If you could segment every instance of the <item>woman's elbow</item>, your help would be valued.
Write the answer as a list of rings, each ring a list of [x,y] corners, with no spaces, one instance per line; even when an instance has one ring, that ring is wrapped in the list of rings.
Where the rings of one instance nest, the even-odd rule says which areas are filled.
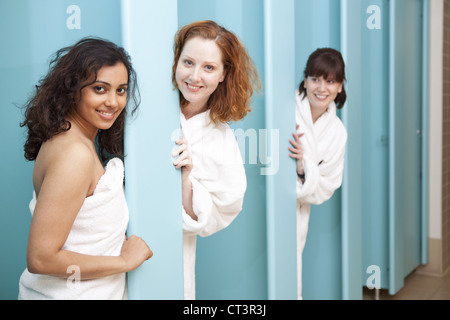
[[[33,260],[31,259],[27,259],[27,270],[32,274],[43,274],[42,269],[42,267],[37,263]]]
[[[36,258],[32,257],[27,257],[27,269],[30,273],[35,274],[42,274],[42,264]]]
[[[35,274],[46,274],[47,272],[46,268],[49,264],[47,259],[44,254],[40,254],[32,251],[27,251],[27,268],[30,273]]]

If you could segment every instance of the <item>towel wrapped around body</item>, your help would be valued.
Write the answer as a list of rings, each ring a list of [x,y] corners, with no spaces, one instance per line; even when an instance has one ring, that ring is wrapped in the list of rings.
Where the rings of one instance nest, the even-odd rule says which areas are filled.
[[[105,172],[98,182],[93,195],[86,198],[74,222],[70,232],[62,249],[88,255],[103,256],[119,256],[122,248],[129,219],[129,213],[125,198],[123,186],[124,174],[123,162],[117,158],[113,158],[106,165]],[[126,282],[125,273],[118,274],[91,280],[83,280],[75,283],[70,279],[65,279],[46,275],[32,274],[26,268],[21,277],[19,283],[19,299],[27,300],[32,299],[43,299],[72,300],[78,299],[89,300],[105,300],[109,299],[113,300],[124,299],[126,295]],[[29,206],[32,215],[36,204],[36,197],[35,192]],[[75,266],[67,269],[69,274],[77,270]]]
[[[331,102],[326,112],[318,119],[313,123],[310,106],[308,98],[296,91],[296,122],[299,126],[297,133],[304,133],[300,140],[304,152],[303,157],[303,163],[305,174],[305,179],[304,184],[298,176],[296,184],[297,192],[297,263],[298,299],[302,299],[302,254],[305,244],[307,235],[310,213],[310,204],[319,205],[331,198],[335,191],[341,186],[344,166],[344,159],[347,137],[347,132],[343,124],[336,114],[336,106],[334,102]]]
[[[181,127],[192,157],[193,169],[189,177],[192,183],[193,195],[193,209],[199,220],[193,220],[182,208],[183,226],[184,277],[185,299],[195,299],[195,271],[196,239],[197,235],[205,237],[225,228],[233,221],[241,210],[247,185],[245,172],[239,148],[235,137],[228,124],[224,123],[215,124],[210,120],[209,110],[186,120],[182,112],[180,116]]]

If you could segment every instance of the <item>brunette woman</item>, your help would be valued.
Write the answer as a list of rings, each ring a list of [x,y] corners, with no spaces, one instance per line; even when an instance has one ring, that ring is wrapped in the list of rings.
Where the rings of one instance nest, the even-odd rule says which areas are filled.
[[[135,236],[126,237],[129,214],[123,191],[124,170],[122,161],[123,153],[123,132],[130,101],[134,102],[134,109],[138,107],[138,96],[135,73],[128,55],[123,49],[108,41],[86,37],[72,46],[59,50],[50,64],[50,70],[37,87],[35,94],[26,105],[25,121],[21,125],[27,127],[28,135],[25,145],[25,158],[35,162],[33,174],[34,193],[30,205],[32,217],[27,250],[27,268],[21,276],[19,286],[19,299],[123,299],[126,295],[125,272],[135,269],[152,256],[152,251],[142,239]],[[107,161],[106,168],[101,160]]]
[[[342,109],[346,100],[346,94],[344,86],[345,79],[345,66],[342,56],[336,49],[324,48],[315,50],[309,57],[304,73],[304,79],[301,83],[296,94],[296,106],[295,110],[297,129],[290,142],[293,146],[288,148],[291,152],[290,156],[296,160],[297,190],[297,234],[298,298],[302,300],[302,254],[306,240],[310,214],[310,204],[318,205],[330,199],[334,192],[341,186],[344,166],[344,159],[347,137],[347,132],[343,124],[336,114],[336,109]]]

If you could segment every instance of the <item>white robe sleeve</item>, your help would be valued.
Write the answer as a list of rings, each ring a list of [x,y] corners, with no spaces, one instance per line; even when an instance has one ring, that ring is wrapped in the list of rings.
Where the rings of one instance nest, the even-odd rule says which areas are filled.
[[[194,168],[190,176],[193,192],[193,209],[198,218],[196,222],[183,210],[183,225],[184,233],[188,235],[199,235],[203,237],[208,236],[227,227],[236,217],[241,210],[246,189],[246,179],[245,172],[239,148],[234,135],[228,125],[224,124],[212,130],[208,130],[208,137],[202,140],[202,146],[200,151],[196,145],[192,146],[193,162]]]
[[[333,137],[332,141],[329,143],[329,147],[326,151],[323,158],[319,159],[312,157],[305,153],[303,161],[305,172],[305,179],[304,184],[298,176],[297,179],[297,198],[299,201],[317,205],[327,201],[341,185],[342,181],[347,134],[345,127],[341,124],[339,119],[335,119],[340,122],[335,125],[336,129],[329,133],[328,138]]]

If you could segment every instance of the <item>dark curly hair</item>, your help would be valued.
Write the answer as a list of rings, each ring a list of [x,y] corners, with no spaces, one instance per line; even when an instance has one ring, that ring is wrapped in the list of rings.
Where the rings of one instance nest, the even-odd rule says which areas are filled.
[[[96,81],[98,71],[104,66],[113,66],[117,63],[123,63],[127,70],[128,74],[127,105],[111,127],[107,130],[99,130],[96,139],[96,143],[100,157],[104,161],[112,155],[123,157],[123,147],[125,121],[131,98],[134,104],[131,114],[136,111],[140,103],[140,98],[136,74],[132,66],[130,57],[124,49],[109,41],[99,38],[82,38],[74,45],[60,49],[53,55],[50,61],[48,74],[39,81],[35,93],[25,104],[25,119],[19,126],[28,128],[28,135],[24,146],[25,158],[30,161],[35,160],[43,143],[61,132],[67,131],[72,127],[67,117],[76,106],[78,102],[73,98],[81,95],[81,90]],[[85,83],[93,78],[93,82]]]

